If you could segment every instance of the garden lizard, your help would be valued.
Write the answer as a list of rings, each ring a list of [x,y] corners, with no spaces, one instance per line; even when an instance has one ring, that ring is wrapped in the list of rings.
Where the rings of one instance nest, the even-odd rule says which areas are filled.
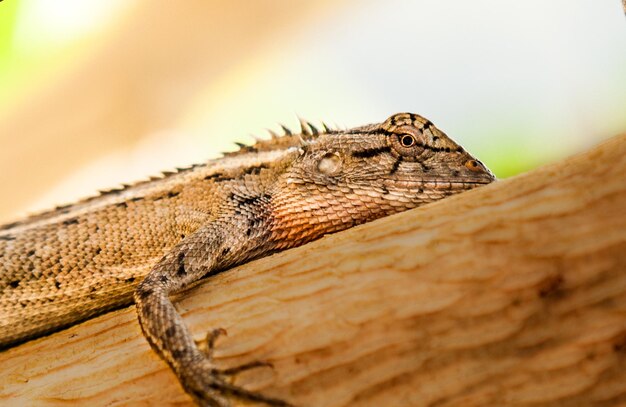
[[[55,331],[103,313],[135,303],[140,326],[150,345],[173,369],[184,389],[199,405],[227,406],[232,396],[275,405],[289,405],[286,401],[270,398],[231,384],[229,375],[264,364],[255,362],[230,370],[218,370],[211,359],[212,343],[221,330],[211,331],[202,347],[195,341],[169,298],[197,281],[247,261],[310,242],[328,234],[425,204],[494,181],[492,172],[422,116],[401,112],[380,123],[342,130],[325,127],[321,131],[304,120],[297,135],[283,126],[284,134],[258,140],[254,145],[241,145],[239,150],[214,160],[111,191],[0,227],[0,348],[6,348]]]

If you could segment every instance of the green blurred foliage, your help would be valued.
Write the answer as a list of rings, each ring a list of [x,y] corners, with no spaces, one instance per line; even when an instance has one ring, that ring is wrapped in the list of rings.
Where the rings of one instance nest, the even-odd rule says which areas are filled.
[[[12,49],[12,43],[13,35],[18,9],[18,1],[15,0],[11,1],[0,1],[0,78],[10,62]]]
[[[3,107],[7,106],[17,90],[15,84],[16,79],[14,74],[19,72],[20,68],[19,64],[16,64],[15,51],[13,45],[13,41],[19,6],[19,2],[14,0],[0,1],[0,106]]]

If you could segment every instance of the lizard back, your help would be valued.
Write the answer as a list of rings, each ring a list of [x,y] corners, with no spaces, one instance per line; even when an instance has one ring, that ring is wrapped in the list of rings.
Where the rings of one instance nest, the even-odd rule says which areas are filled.
[[[239,151],[201,165],[197,165],[148,181],[105,192],[98,196],[67,206],[32,216],[24,220],[0,227],[0,348],[7,347],[57,330],[108,311],[130,305],[134,289],[156,262],[175,245],[202,225],[214,218],[219,204],[231,188],[251,177],[279,170],[276,166],[299,140],[288,135],[279,138],[261,141],[254,146],[242,146]]]

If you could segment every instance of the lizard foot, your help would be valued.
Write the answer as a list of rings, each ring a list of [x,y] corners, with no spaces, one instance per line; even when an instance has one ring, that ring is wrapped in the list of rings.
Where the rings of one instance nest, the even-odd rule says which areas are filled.
[[[230,406],[229,398],[233,397],[248,401],[263,403],[271,406],[292,407],[292,405],[283,400],[266,396],[260,393],[248,390],[240,386],[234,385],[228,381],[228,377],[231,377],[243,371],[263,366],[271,366],[271,364],[264,362],[254,362],[227,369],[216,369],[209,359],[205,359],[200,361],[190,369],[185,369],[180,376],[181,382],[186,391],[193,397],[198,404],[202,406],[221,407],[226,407]]]
[[[288,407],[290,404],[282,400],[265,396],[259,393],[247,390],[242,387],[228,383],[227,378],[248,370],[263,367],[273,367],[271,363],[264,361],[256,361],[225,369],[216,369],[213,364],[213,354],[216,340],[222,335],[227,335],[227,331],[221,327],[208,332],[204,340],[196,341],[198,347],[206,358],[199,362],[196,369],[192,369],[186,381],[182,376],[181,381],[187,392],[192,395],[198,404],[202,406],[211,406],[224,407],[231,406],[227,397],[236,397],[244,400],[264,403],[268,405]]]

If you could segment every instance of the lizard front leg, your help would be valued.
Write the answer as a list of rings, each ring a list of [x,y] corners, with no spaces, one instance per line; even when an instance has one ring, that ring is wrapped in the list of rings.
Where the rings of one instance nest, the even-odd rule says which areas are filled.
[[[227,380],[227,376],[249,368],[263,366],[260,362],[249,363],[240,368],[220,370],[214,365],[209,354],[199,349],[184,322],[169,299],[169,295],[187,286],[221,265],[219,256],[227,251],[231,253],[232,247],[238,243],[239,233],[216,222],[200,229],[180,243],[157,264],[140,284],[135,293],[135,298],[139,322],[144,333],[152,347],[172,368],[186,392],[192,396],[200,406],[229,406],[228,397],[235,397],[276,406],[290,406],[286,402],[259,394],[231,384]]]

